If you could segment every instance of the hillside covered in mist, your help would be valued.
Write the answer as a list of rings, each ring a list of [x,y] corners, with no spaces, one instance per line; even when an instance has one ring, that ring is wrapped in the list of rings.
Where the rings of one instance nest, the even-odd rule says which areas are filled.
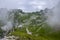
[[[59,40],[60,38],[59,38],[60,37],[59,34],[60,32],[55,32],[55,29],[52,29],[52,27],[49,25],[47,20],[48,19],[48,16],[46,15],[49,12],[49,13],[53,13],[51,9],[48,9],[47,8],[45,10],[36,11],[36,12],[24,12],[21,9],[10,9],[10,10],[4,9],[4,8],[2,8],[0,9],[0,38],[4,38],[4,36],[10,36],[13,35],[17,37],[18,36],[19,38],[15,40],[18,40],[19,39],[19,40]],[[55,33],[54,32],[55,32]]]

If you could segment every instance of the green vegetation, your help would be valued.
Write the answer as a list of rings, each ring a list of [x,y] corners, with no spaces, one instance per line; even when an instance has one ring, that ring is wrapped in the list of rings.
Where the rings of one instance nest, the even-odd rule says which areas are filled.
[[[24,31],[17,28],[17,29],[15,29],[15,31],[11,33],[11,35],[18,36],[20,38],[20,40],[60,40],[60,32],[53,32],[53,33],[49,33],[47,34],[47,31],[46,34],[44,34],[45,32],[43,32],[44,30],[42,29],[41,32],[39,31],[38,34],[31,34],[32,35],[26,33],[26,31]],[[40,35],[38,35],[40,33]],[[43,31],[42,30],[43,30]]]
[[[14,17],[13,22],[14,20],[13,25],[14,26],[12,30],[10,31],[13,31],[9,33],[12,33],[8,35],[11,35],[18,36],[19,38],[19,40],[60,40],[60,31],[54,32],[52,28],[46,23],[46,18],[44,10],[39,11],[35,12],[31,12],[30,14],[30,12],[28,13],[21,11],[23,10],[18,9],[14,9],[11,13],[10,11],[9,17],[11,17],[9,19],[13,17]],[[26,28],[27,28],[30,33],[31,31],[31,34],[28,34]],[[2,35],[2,31],[0,29],[0,35]],[[12,16],[10,15],[15,14]],[[22,26],[22,27],[21,28],[21,26]]]
[[[40,36],[31,35],[27,34],[24,30],[24,32],[20,30],[16,29],[14,33],[13,31],[11,34],[17,36],[21,37],[20,38],[20,40],[48,40],[46,37]]]
[[[11,35],[14,35],[19,37],[20,39],[21,40],[60,40],[59,36],[60,38],[59,34],[60,36],[60,33],[59,32],[55,32],[55,34],[52,29],[46,22],[46,16],[44,16],[45,12],[44,14],[43,10],[39,11],[30,13],[18,12],[15,13],[14,19],[14,23],[18,23],[18,25],[15,24],[16,28],[14,28],[14,32],[11,33]],[[33,34],[28,34],[26,30],[27,27],[30,33],[31,32]],[[18,27],[21,23],[22,27]]]

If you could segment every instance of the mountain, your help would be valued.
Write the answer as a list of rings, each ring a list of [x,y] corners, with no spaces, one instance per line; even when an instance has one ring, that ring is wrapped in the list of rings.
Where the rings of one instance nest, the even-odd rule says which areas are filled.
[[[0,22],[0,27],[2,27],[0,28],[1,31],[0,31],[0,35],[2,37],[3,36],[4,37],[4,36],[11,36],[11,35],[18,36],[19,38],[18,38],[19,40],[25,40],[26,39],[26,40],[40,40],[41,39],[41,40],[55,40],[54,37],[50,36],[51,35],[55,36],[56,34],[58,35],[57,33],[55,34],[55,35],[53,35],[54,34],[52,29],[50,25],[48,25],[48,23],[46,22],[47,21],[47,18],[50,13],[52,13],[52,10],[51,9],[48,9],[46,8],[45,10],[36,11],[36,12],[24,12],[21,9],[10,9],[10,10],[6,10],[6,9],[0,9],[0,14],[2,14],[1,22]],[[0,16],[1,17],[1,15]],[[4,13],[5,13],[5,14]],[[49,13],[49,14],[48,14]],[[4,15],[3,15],[4,14]],[[46,14],[47,14],[47,15]],[[2,24],[2,25],[1,24]],[[58,36],[57,36],[58,37]],[[52,38],[51,37],[52,37]],[[59,38],[58,39],[59,39]]]

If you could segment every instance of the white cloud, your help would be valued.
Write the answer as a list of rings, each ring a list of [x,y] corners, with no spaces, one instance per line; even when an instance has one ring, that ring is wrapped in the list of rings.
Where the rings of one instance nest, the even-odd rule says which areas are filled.
[[[33,1],[29,3],[34,7],[32,8],[38,9],[39,9],[39,10],[44,8],[46,6],[46,2],[42,1]]]
[[[15,8],[19,8],[25,11],[34,11],[46,8],[46,7],[49,8],[53,7],[57,2],[57,0],[56,1],[54,0],[0,0],[0,8],[6,8],[10,9]]]

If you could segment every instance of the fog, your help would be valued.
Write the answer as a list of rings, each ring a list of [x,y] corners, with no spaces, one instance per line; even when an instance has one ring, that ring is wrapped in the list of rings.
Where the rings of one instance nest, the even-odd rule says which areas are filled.
[[[0,20],[2,25],[1,28],[3,31],[8,31],[12,29],[13,25],[12,22],[13,24],[13,17],[12,16],[14,15],[11,15],[11,17],[8,15],[10,14],[8,9],[4,8],[1,8],[0,11]]]
[[[55,7],[49,8],[49,6],[47,5],[50,10],[46,13],[46,16],[48,16],[47,20],[46,20],[48,24],[54,27],[58,27],[59,26],[60,28],[60,4],[59,6],[60,2],[57,3],[56,1],[56,5],[53,6]],[[1,20],[3,24],[2,29],[6,31],[6,30],[10,30],[12,28],[13,18],[9,19],[9,14],[8,9],[4,8],[6,9],[1,8],[0,11],[0,20]],[[46,5],[45,4],[45,6],[46,6]],[[52,6],[52,5],[51,4],[51,6]]]
[[[60,2],[58,2],[58,3],[54,8],[50,9],[50,11],[45,14],[48,16],[47,19],[47,23],[51,26],[57,29],[57,28],[60,29]]]

